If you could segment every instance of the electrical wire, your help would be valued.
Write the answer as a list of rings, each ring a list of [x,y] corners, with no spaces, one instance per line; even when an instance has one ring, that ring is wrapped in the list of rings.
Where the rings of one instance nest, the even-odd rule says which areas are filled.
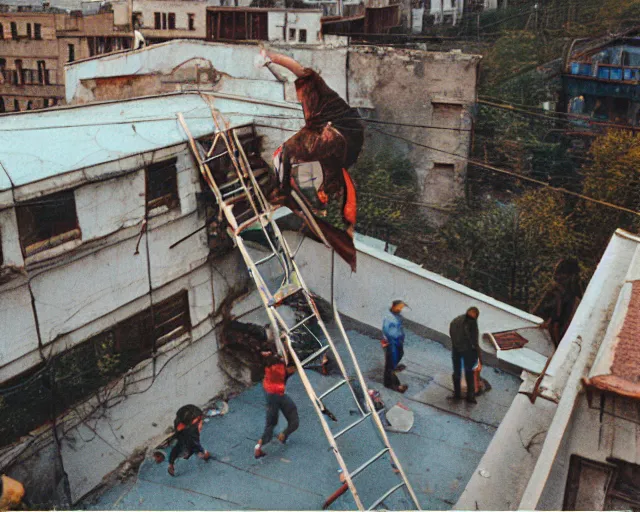
[[[405,137],[382,131],[374,128],[378,132],[387,136],[398,139],[416,146],[439,152],[462,159],[475,166],[501,174],[510,176],[525,181],[565,194],[580,198],[586,201],[590,202],[635,215],[640,217],[640,212],[631,209],[626,207],[584,195],[567,189],[562,187],[556,187],[542,181],[508,170],[496,167],[467,157],[462,155],[443,150],[411,140]]]

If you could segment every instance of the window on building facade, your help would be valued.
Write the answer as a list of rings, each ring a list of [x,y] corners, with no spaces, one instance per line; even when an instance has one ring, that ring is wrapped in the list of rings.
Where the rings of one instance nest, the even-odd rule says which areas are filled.
[[[41,197],[35,200],[23,203],[16,207],[21,246],[25,257],[72,240],[80,238],[80,232],[77,217],[75,199],[73,191],[65,191]]]
[[[162,28],[161,23],[161,13],[159,12],[154,12],[154,28],[159,30],[160,29]]]
[[[176,157],[172,159],[150,165],[146,170],[146,203],[148,212],[156,208],[165,206],[169,209],[179,206],[179,202],[177,182],[177,178]]]
[[[0,98],[0,113],[5,113],[6,111],[6,109],[4,99],[1,95]]]
[[[19,112],[20,110],[19,100],[15,99],[14,100],[14,110],[15,112]]]
[[[40,40],[42,39],[41,28],[41,24],[37,23],[35,23],[34,26],[34,37],[36,40]]]
[[[170,13],[172,12],[168,13],[168,28],[171,29],[175,29],[176,27],[176,17],[175,13]]]
[[[31,39],[32,37],[32,27],[31,23],[28,23],[26,24],[27,38]]]
[[[37,62],[38,68],[38,83],[43,85],[45,84],[49,84],[48,75],[46,68],[46,64],[44,60],[41,60]]]
[[[0,39],[4,39],[4,28],[2,23],[0,23]]]
[[[51,414],[57,415],[90,398],[104,386],[117,379],[141,362],[151,357],[154,350],[190,331],[191,327],[187,290],[183,290],[165,300],[156,303],[137,314],[53,357],[45,364],[39,365],[22,374],[2,383],[0,390],[4,407],[12,413],[0,415],[0,447],[5,445],[26,434],[51,419]]]
[[[162,12],[162,29],[165,30],[167,29],[167,13]]]
[[[295,41],[296,39],[296,29],[294,28],[290,28],[289,31],[289,40],[291,41]]]
[[[49,105],[49,100],[48,98],[44,98],[43,101],[43,108],[47,108]]]
[[[75,46],[72,44],[68,44],[68,62],[72,62],[75,61]]]
[[[434,126],[445,128],[453,128],[458,129],[462,127],[463,106],[461,104],[438,102],[432,102],[433,109],[432,122]]]
[[[10,24],[12,39],[16,40],[20,37],[18,36],[17,23],[15,22],[11,22]]]
[[[32,102],[30,99],[28,102],[27,100],[26,110],[32,110]]]
[[[24,83],[24,76],[22,64],[22,59],[18,59],[14,61],[16,74],[15,80],[15,84],[19,85],[23,85]]]
[[[188,16],[188,30],[190,31],[194,31],[195,29],[195,14],[189,13]]]
[[[299,32],[299,39],[298,37],[299,42],[307,42],[307,30],[305,29],[300,29]]]

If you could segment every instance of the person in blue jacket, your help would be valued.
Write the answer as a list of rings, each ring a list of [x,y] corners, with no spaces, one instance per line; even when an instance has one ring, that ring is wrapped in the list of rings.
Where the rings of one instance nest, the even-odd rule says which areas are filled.
[[[385,351],[384,387],[403,393],[407,390],[408,385],[401,385],[396,373],[403,370],[405,366],[399,364],[404,354],[404,343],[405,335],[403,329],[401,311],[408,305],[400,300],[395,300],[392,304],[389,313],[384,317],[382,330],[384,337],[382,341],[382,345]]]

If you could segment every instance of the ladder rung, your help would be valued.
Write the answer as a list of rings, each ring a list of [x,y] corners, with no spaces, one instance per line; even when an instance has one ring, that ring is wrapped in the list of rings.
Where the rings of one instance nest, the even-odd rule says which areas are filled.
[[[339,388],[347,382],[347,379],[343,379],[323,393],[317,399],[321,400],[328,395]]]
[[[289,332],[292,332],[297,329],[309,320],[316,317],[315,313],[313,313],[307,317],[296,324],[291,328],[290,327]]]
[[[352,479],[354,478],[365,469],[376,461],[389,451],[388,447],[382,450],[352,472],[349,473]]]
[[[258,266],[272,259],[277,254],[272,252],[271,254],[255,262],[255,265]]]
[[[338,438],[352,429],[357,426],[368,418],[371,414],[371,412],[368,412],[363,416],[350,425],[345,428],[334,435],[334,439],[338,439]]]
[[[406,485],[406,481],[396,485],[389,490],[372,505],[366,510],[373,510],[388,497],[396,491],[402,487]]]
[[[224,156],[228,154],[228,152],[226,151],[222,153],[221,154],[210,157],[202,161],[203,164],[207,164],[208,163]]]
[[[240,178],[236,178],[231,181],[225,183],[218,188],[222,190],[236,184],[240,182]],[[264,169],[260,169],[256,171],[253,171],[253,174],[256,179],[260,178],[269,170],[265,168]],[[232,177],[237,176],[236,172],[231,174],[227,177]]]
[[[309,363],[316,359],[321,355],[325,353],[330,347],[330,345],[326,345],[305,359],[301,364],[302,367],[306,366]]]
[[[244,187],[240,187],[224,194],[223,197],[224,198],[230,197],[230,196],[235,194],[241,191],[244,191],[245,189]]]

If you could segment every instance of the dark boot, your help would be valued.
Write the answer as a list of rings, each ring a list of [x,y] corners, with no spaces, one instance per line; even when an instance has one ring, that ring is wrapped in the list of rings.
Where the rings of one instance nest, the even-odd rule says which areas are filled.
[[[467,385],[467,392],[466,401],[473,404],[477,403],[475,396],[475,394],[474,371],[470,372],[465,372],[465,377]]]
[[[454,390],[454,394],[447,397],[448,400],[453,401],[457,401],[462,399],[461,392],[461,383],[459,378],[458,377],[457,379],[455,375],[452,375],[452,379]]]

